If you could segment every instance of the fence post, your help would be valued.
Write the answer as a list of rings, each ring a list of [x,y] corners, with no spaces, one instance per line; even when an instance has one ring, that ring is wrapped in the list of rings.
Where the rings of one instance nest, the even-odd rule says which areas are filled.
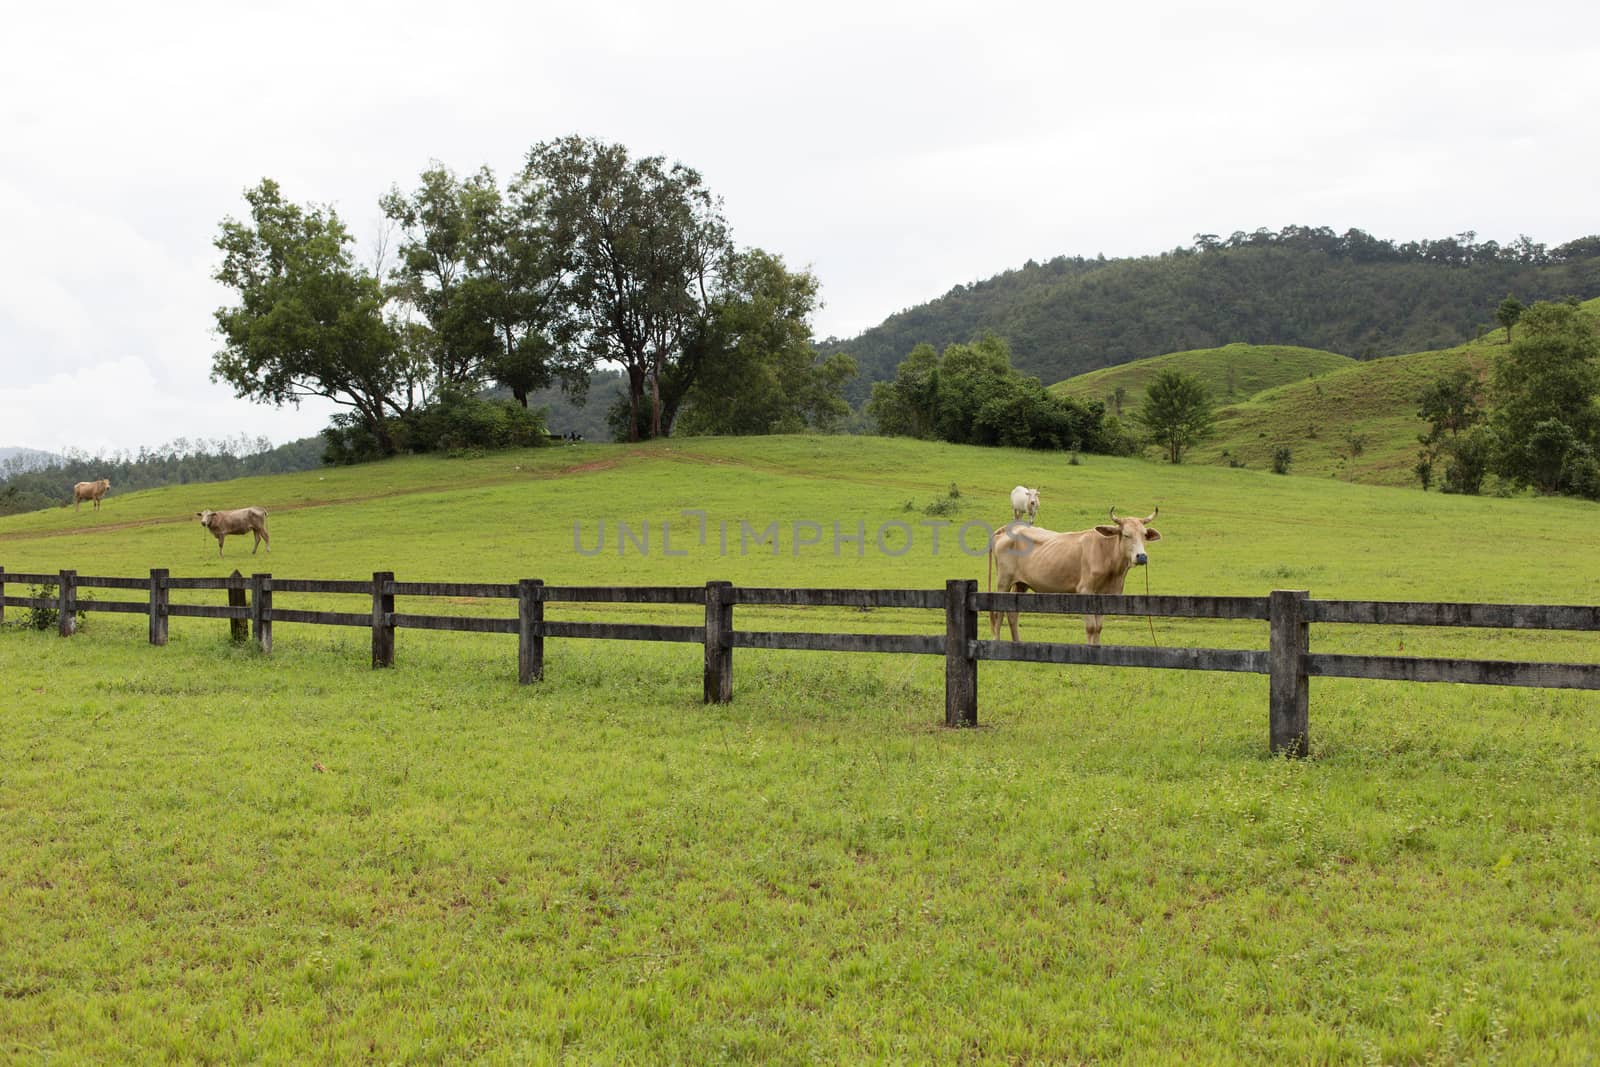
[[[706,586],[704,651],[705,655],[704,682],[704,703],[729,703],[732,698],[732,648],[730,643],[733,605],[730,593],[733,583],[725,581],[709,581]]]
[[[392,589],[394,572],[374,572],[372,579],[372,667],[377,668],[387,668],[393,665],[395,646],[395,628],[392,621],[394,609],[394,595]]]
[[[262,653],[270,654],[272,650],[272,629],[271,608],[272,594],[270,573],[254,573],[251,578],[251,621],[255,642]]]
[[[243,577],[240,571],[235,569],[230,576],[227,599],[229,607],[245,607],[247,603]],[[235,643],[244,643],[248,637],[248,620],[244,618],[229,618],[230,639]]]
[[[977,659],[972,655],[970,642],[977,640],[976,581],[972,579],[946,581],[946,667],[945,676],[946,727],[971,727],[977,725]]]
[[[519,613],[518,618],[519,653],[518,658],[519,684],[529,684],[534,681],[543,679],[543,637],[544,603],[541,593],[544,582],[538,579],[520,579],[518,586]]]
[[[0,625],[4,624],[5,610],[4,598],[5,594],[5,571],[3,566],[0,566]]]
[[[69,637],[76,631],[76,579],[77,575],[75,570],[60,570],[59,575],[58,602],[58,636]]]
[[[1269,598],[1270,630],[1269,666],[1270,670],[1270,707],[1269,746],[1272,753],[1303,757],[1308,753],[1308,717],[1309,689],[1304,657],[1309,653],[1309,624],[1306,619],[1305,606],[1309,591],[1273,590]]]
[[[169,573],[167,569],[151,568],[150,573],[149,629],[149,640],[152,645],[165,646],[168,642],[168,607],[170,594],[165,583]]]

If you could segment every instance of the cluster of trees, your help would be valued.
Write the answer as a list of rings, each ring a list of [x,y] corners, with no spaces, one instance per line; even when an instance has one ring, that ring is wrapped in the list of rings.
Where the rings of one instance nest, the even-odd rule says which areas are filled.
[[[74,483],[109,478],[116,493],[171,485],[218,481],[242,477],[307,470],[320,466],[323,447],[317,438],[305,438],[273,448],[268,439],[241,437],[233,439],[197,440],[182,438],[157,447],[92,456],[75,450],[40,465],[31,457],[24,462],[0,463],[0,516],[60,506],[71,500]]]
[[[1012,367],[1009,347],[1004,340],[989,334],[974,343],[948,345],[941,354],[928,344],[918,344],[898,367],[893,381],[875,383],[865,409],[882,434],[944,440],[953,443],[1118,453],[1129,451],[1130,444],[1114,417],[1108,418],[1100,401],[1086,403],[1050,395],[1036,378],[1024,376]]]
[[[1505,328],[1517,327],[1516,337],[1494,363],[1486,386],[1471,371],[1461,370],[1436,380],[1419,398],[1419,416],[1429,423],[1415,470],[1425,490],[1437,479],[1441,491],[1478,494],[1490,473],[1512,487],[1530,487],[1540,493],[1573,495],[1600,500],[1600,336],[1593,321],[1572,302],[1539,302],[1511,317]]]
[[[1529,300],[1600,296],[1600,236],[1586,237],[1549,249],[1524,237],[1504,246],[1466,234],[1397,244],[1353,229],[1337,235],[1330,228],[1292,226],[1223,238],[1198,234],[1193,245],[1154,256],[1122,259],[1060,257],[955,288],[935,301],[898,313],[855,339],[824,341],[825,348],[849,351],[861,365],[862,377],[848,392],[854,400],[867,396],[872,382],[888,379],[911,346],[924,341],[938,348],[992,332],[1010,340],[1017,369],[1050,382],[1135,359],[1235,342],[1301,345],[1366,358],[1454,346],[1494,328],[1482,311],[1510,290]]]
[[[270,179],[245,194],[251,217],[224,220],[216,244],[224,257],[215,277],[239,296],[215,315],[225,346],[214,359],[213,378],[231,383],[238,395],[279,405],[318,395],[350,409],[328,435],[340,459],[442,446],[428,430],[427,411],[442,403],[457,410],[447,421],[464,426],[489,421],[512,437],[530,429],[514,412],[466,409],[484,386],[499,386],[514,399],[482,403],[527,408],[530,396],[557,386],[578,403],[597,364],[617,366],[626,381],[625,395],[608,415],[619,436],[630,440],[671,434],[681,414],[695,433],[758,433],[833,423],[846,414],[839,387],[855,373],[849,357],[817,358],[808,323],[819,299],[816,278],[759,249],[736,247],[718,202],[695,170],[659,157],[631,158],[625,147],[574,136],[534,145],[521,171],[502,187],[487,167],[463,179],[439,164],[427,169],[409,193],[394,187],[379,203],[397,238],[394,266],[358,264],[348,229],[331,208],[290,204]]]

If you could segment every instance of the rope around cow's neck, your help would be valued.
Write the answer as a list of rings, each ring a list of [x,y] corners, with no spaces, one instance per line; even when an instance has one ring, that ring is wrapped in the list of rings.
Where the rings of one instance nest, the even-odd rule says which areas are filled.
[[[1153,622],[1153,617],[1147,612],[1146,618],[1149,626],[1153,645],[1159,645],[1154,629]],[[1149,565],[1147,561],[1145,565],[1146,587],[1146,592],[1147,602],[1150,595],[1149,588]]]

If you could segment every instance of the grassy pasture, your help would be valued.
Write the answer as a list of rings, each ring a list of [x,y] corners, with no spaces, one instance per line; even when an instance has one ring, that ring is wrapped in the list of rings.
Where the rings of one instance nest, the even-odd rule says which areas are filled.
[[[968,1062],[1078,1061],[1593,1062],[1600,1013],[1600,695],[1316,679],[1312,684],[1312,760],[1266,756],[1266,680],[1251,676],[983,664],[977,731],[943,731],[939,659],[736,651],[734,704],[700,704],[700,647],[548,640],[545,682],[518,688],[511,638],[400,631],[394,670],[368,670],[366,631],[278,624],[272,658],[228,646],[214,620],[174,619],[168,648],[147,647],[140,616],[95,615],[73,640],[7,628],[0,641],[0,1058],[11,1061]],[[1308,587],[1314,596],[1584,603],[1600,601],[1600,542],[1590,506],[1570,501],[1470,499],[1261,473],[892,441],[787,438],[561,448],[459,461],[432,459],[111,497],[100,514],[62,510],[0,520],[0,563],[11,571],[227,573],[512,581],[930,587],[985,571],[947,541],[966,520],[1001,521],[1012,484],[1044,484],[1041,525],[1081,529],[1106,511],[1163,509],[1148,575],[1152,593],[1243,594]],[[1313,649],[1600,662],[1595,635],[1314,626]],[[938,633],[936,613],[739,609],[737,626]],[[192,512],[247,503],[271,509],[272,555],[232,538],[222,562]],[[1264,625],[1155,621],[1160,643],[1264,648]],[[1024,635],[1082,640],[1078,619],[1024,619]],[[738,546],[739,523],[779,526],[779,552]],[[923,512],[958,486],[937,556]],[[617,548],[616,521],[651,526],[650,555]],[[900,556],[879,551],[877,528],[903,521],[913,541]],[[1107,641],[1148,643],[1144,619],[1108,619]],[[401,610],[511,613],[510,605],[401,603]],[[550,606],[548,618],[622,618],[627,609]],[[360,599],[278,596],[277,605],[362,609]],[[697,609],[652,609],[625,616],[691,623]],[[795,522],[821,527],[821,545],[794,547]],[[833,523],[867,541],[833,552]],[[684,508],[707,512],[705,545]]]

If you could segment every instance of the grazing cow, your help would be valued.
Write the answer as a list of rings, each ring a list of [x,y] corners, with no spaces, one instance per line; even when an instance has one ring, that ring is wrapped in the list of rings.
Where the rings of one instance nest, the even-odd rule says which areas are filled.
[[[1025,515],[1029,526],[1033,525],[1037,514],[1039,503],[1039,490],[1019,485],[1011,491],[1011,504],[1015,521],[1021,521]]]
[[[1160,540],[1161,534],[1147,524],[1154,520],[1160,508],[1144,519],[1116,517],[1114,506],[1110,512],[1111,522],[1078,532],[1054,532],[1029,526],[1010,525],[997,530],[990,540],[991,579],[998,568],[997,589],[1002,592],[1032,591],[1046,593],[1121,595],[1129,567],[1147,564],[1146,542]],[[1100,644],[1101,615],[1085,615],[1087,643]],[[1006,612],[1012,640],[1018,640],[1018,611]],[[1000,612],[990,611],[992,638],[1000,639]]]
[[[238,509],[220,511],[206,510],[196,513],[199,522],[215,536],[219,545],[219,559],[223,554],[223,545],[225,537],[232,534],[254,533],[253,555],[265,541],[270,554],[270,540],[266,527],[267,511],[257,506]]]
[[[77,482],[74,487],[74,496],[75,510],[81,510],[81,501],[88,499],[93,501],[93,506],[96,511],[100,508],[102,499],[110,487],[111,483],[108,479],[102,479],[92,482]]]

